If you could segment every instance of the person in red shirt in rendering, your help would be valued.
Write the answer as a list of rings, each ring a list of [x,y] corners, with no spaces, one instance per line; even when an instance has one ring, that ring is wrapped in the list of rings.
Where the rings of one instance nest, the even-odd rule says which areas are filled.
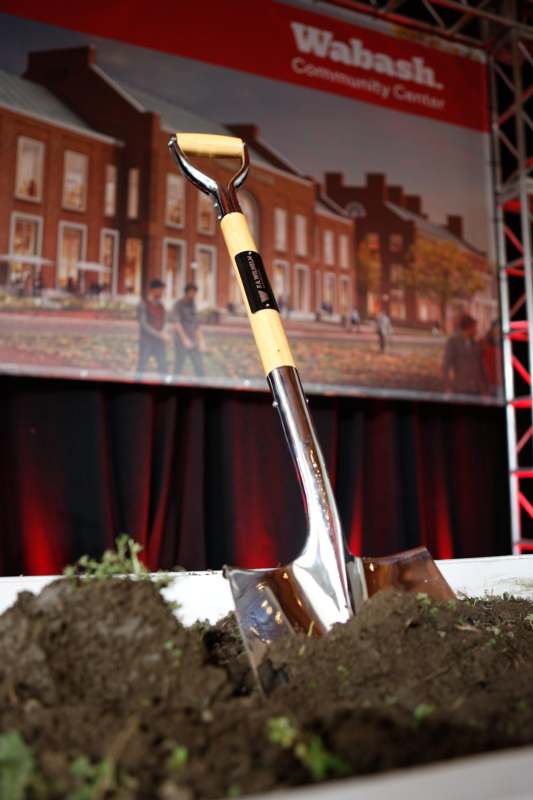
[[[166,314],[162,299],[165,285],[160,279],[153,279],[150,283],[146,298],[139,303],[137,315],[139,324],[139,354],[137,372],[138,376],[145,372],[151,356],[155,359],[160,375],[164,376],[167,372],[166,361],[166,343],[171,341],[169,334],[165,333]]]

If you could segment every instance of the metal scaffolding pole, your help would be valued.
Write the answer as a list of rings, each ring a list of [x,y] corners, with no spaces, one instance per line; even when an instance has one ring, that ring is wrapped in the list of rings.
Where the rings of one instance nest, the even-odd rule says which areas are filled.
[[[533,152],[533,119],[531,115],[533,60],[528,42],[523,39],[518,29],[512,29],[491,52],[489,62],[491,89],[491,114],[494,163],[495,213],[499,281],[502,315],[503,355],[511,513],[512,550],[515,554],[533,550],[533,272],[532,264]]]

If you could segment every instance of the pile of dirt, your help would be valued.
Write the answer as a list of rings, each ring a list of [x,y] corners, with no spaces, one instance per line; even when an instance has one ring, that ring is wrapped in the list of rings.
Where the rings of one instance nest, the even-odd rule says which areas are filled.
[[[272,688],[265,699],[255,687],[234,619],[229,616],[213,628],[203,623],[185,629],[151,582],[111,579],[100,581],[63,580],[53,583],[37,596],[21,593],[15,606],[0,617],[0,786],[7,800],[30,798],[185,800],[228,797],[348,775],[361,774],[533,742],[533,603],[509,598],[435,602],[426,596],[383,592],[370,599],[358,616],[320,640],[299,636],[278,641],[269,653]]]

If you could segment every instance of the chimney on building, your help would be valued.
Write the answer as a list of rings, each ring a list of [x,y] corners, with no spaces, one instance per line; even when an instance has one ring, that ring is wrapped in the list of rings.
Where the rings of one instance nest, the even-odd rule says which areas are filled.
[[[447,215],[446,227],[452,234],[458,238],[463,239],[463,220],[461,216],[457,215]]]
[[[410,211],[418,215],[422,215],[421,200],[420,196],[412,195],[405,195],[404,199],[405,203],[405,207]]]
[[[92,46],[83,46],[83,47],[31,52],[28,55],[27,69],[23,77],[45,85],[49,83],[58,84],[74,72],[85,69],[96,62],[96,52]]]
[[[371,199],[382,203],[386,202],[387,197],[387,191],[385,175],[382,173],[366,173],[366,187],[368,194],[373,198]]]
[[[339,172],[329,172],[325,174],[325,183],[326,193],[330,195],[334,195],[335,191],[340,188],[344,187],[344,177],[343,173]]]
[[[225,126],[238,137],[242,139],[249,144],[258,140],[260,135],[260,131],[258,126],[254,124],[244,123],[245,124],[237,123],[229,123]]]
[[[387,197],[388,201],[398,206],[404,206],[404,192],[402,186],[388,186],[387,189]]]

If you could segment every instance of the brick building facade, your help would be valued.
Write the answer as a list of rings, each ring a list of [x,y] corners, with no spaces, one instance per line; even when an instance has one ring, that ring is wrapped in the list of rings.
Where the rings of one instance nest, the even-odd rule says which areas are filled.
[[[453,329],[460,314],[467,309],[479,320],[481,330],[486,330],[497,315],[497,304],[493,287],[493,278],[486,255],[463,238],[462,218],[456,215],[448,215],[446,226],[442,227],[431,222],[422,210],[422,202],[419,196],[406,194],[402,186],[387,185],[385,174],[367,174],[365,186],[347,186],[341,173],[327,173],[325,182],[327,194],[356,219],[357,298],[362,316],[372,316],[383,306],[394,322],[430,328],[437,323],[447,332]],[[424,288],[417,287],[413,267],[413,260],[418,252],[429,254],[432,247],[434,252],[435,270],[445,271],[450,268],[444,257],[439,265],[437,257],[439,250],[451,258],[455,255],[476,278],[471,284],[477,287],[471,295],[461,296],[451,293],[445,312],[438,300],[438,291],[428,291],[426,279]],[[434,281],[438,289],[438,278]]]
[[[151,278],[160,277],[166,282],[168,303],[180,295],[186,282],[193,279],[199,285],[198,306],[242,311],[240,297],[211,202],[178,174],[167,148],[168,137],[177,130],[224,133],[235,131],[199,117],[131,87],[118,84],[98,67],[92,47],[31,53],[24,78],[0,74],[0,220],[0,286],[35,280],[38,274],[45,291],[84,291],[97,284],[114,296],[136,301]],[[241,126],[239,131],[248,140],[251,156],[251,173],[239,197],[256,236],[280,304],[297,318],[313,318],[319,308],[333,315],[348,314],[355,305],[354,220],[321,193],[313,180],[301,175],[261,141],[255,126]],[[226,180],[233,165],[218,159],[205,167],[218,180]]]

